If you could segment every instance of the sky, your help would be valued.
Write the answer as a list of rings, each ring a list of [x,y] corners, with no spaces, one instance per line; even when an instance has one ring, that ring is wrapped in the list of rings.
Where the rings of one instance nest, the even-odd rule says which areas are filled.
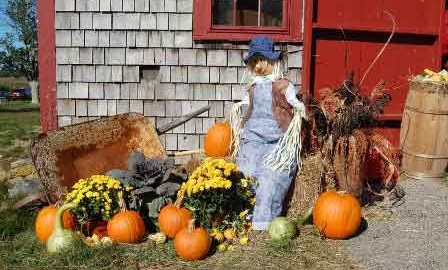
[[[0,0],[0,37],[4,35],[9,29],[9,27],[5,19],[4,20],[6,5],[7,7],[8,0]]]

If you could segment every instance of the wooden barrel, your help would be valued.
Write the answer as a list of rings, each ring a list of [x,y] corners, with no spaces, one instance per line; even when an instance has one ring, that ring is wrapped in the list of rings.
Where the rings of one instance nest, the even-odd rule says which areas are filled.
[[[448,85],[439,85],[432,83],[425,83],[410,81],[408,94],[402,120],[400,138],[400,147],[402,151],[402,156],[401,167],[404,172],[411,177],[420,179],[431,178],[441,178],[447,169],[448,161]]]

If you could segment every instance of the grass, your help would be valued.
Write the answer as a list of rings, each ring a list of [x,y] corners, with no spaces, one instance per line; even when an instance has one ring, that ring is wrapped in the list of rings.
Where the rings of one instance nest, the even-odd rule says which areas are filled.
[[[33,105],[29,102],[17,101],[15,102],[11,102],[6,105],[0,105],[0,151],[1,159],[7,161],[11,161],[15,159],[26,157],[28,154],[28,147],[29,141],[37,135],[39,131],[39,108],[35,105]]]
[[[105,248],[90,248],[79,242],[74,249],[61,255],[54,256],[47,253],[44,245],[36,241],[33,230],[29,228],[19,232],[6,240],[0,242],[0,268],[13,269],[44,269],[48,268],[59,269],[187,269],[326,269],[330,267],[334,270],[341,269],[356,269],[356,265],[342,254],[338,244],[333,241],[322,240],[308,228],[295,240],[284,245],[273,245],[263,233],[251,245],[234,251],[216,252],[204,260],[197,262],[184,262],[176,257],[172,241],[164,244],[156,245],[151,242],[147,242],[136,245],[122,245],[118,244]]]

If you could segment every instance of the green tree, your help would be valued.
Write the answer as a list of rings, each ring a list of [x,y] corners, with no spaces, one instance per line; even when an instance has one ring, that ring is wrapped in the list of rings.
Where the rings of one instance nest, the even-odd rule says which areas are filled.
[[[4,19],[6,19],[12,30],[0,39],[0,72],[15,75],[22,75],[26,77],[32,92],[32,103],[38,103],[38,85],[37,81],[38,77],[37,52],[37,37],[36,14],[36,4],[35,0],[9,0],[5,13]]]

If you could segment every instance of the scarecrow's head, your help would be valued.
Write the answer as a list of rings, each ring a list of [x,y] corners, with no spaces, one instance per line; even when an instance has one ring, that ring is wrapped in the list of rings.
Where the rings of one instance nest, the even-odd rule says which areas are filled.
[[[254,74],[264,76],[269,75],[273,73],[275,64],[281,59],[281,52],[276,52],[274,49],[274,42],[270,39],[264,36],[260,36],[255,38],[250,42],[247,56],[244,59],[245,64],[246,64],[249,71]]]

